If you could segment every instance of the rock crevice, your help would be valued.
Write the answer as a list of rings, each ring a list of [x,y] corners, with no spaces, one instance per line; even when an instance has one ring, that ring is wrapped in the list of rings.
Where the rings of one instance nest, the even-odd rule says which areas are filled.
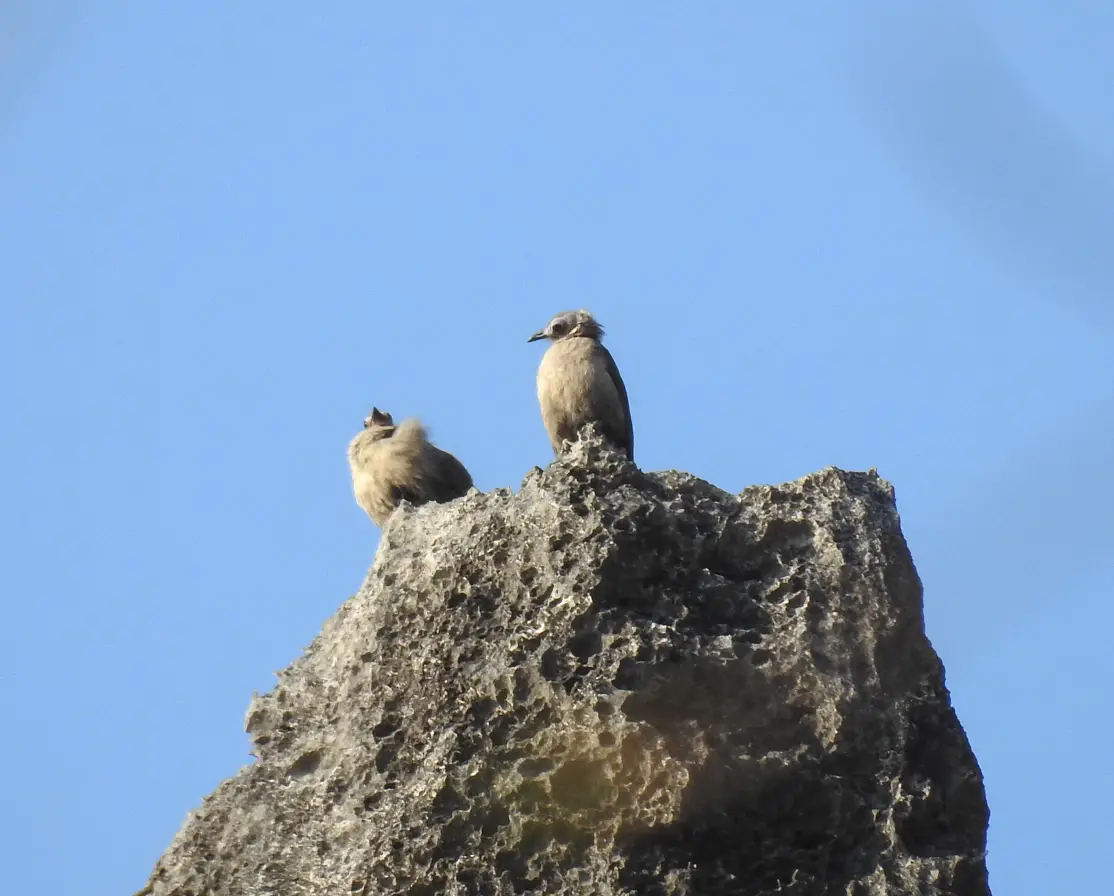
[[[254,699],[245,720],[257,761],[218,787],[189,818],[157,865],[144,891],[153,896],[440,894],[967,894],[989,893],[984,856],[988,812],[979,768],[950,703],[940,662],[924,633],[920,584],[902,534],[891,487],[874,474],[829,469],[780,486],[759,486],[733,496],[685,473],[644,473],[589,435],[564,458],[527,476],[519,492],[474,493],[450,504],[398,509],[387,524],[368,578],[268,694]]]

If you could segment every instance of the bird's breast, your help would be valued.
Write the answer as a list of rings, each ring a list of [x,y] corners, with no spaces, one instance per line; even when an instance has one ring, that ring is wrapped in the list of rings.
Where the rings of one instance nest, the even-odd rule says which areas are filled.
[[[554,344],[544,355],[539,366],[537,378],[537,391],[544,418],[554,421],[584,417],[590,405],[593,388],[599,373],[591,352],[591,346],[581,346],[574,341]]]

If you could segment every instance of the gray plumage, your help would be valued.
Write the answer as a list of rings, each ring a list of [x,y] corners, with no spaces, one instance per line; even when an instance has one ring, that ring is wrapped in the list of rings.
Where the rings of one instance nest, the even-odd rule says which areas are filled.
[[[585,310],[563,312],[555,316],[544,329],[532,335],[528,342],[547,338],[551,343],[540,363],[537,376],[537,392],[543,422],[555,455],[560,456],[564,443],[577,440],[581,427],[594,420],[605,437],[633,461],[634,436],[627,392],[614,360],[601,341],[604,328]]]
[[[416,506],[429,502],[446,502],[465,495],[473,484],[470,474],[456,457],[430,444],[426,431],[418,420],[410,418],[395,426],[390,415],[373,408],[370,416],[365,419],[364,428],[349,444],[347,453],[356,501],[377,526],[382,527],[396,507],[404,500]]]

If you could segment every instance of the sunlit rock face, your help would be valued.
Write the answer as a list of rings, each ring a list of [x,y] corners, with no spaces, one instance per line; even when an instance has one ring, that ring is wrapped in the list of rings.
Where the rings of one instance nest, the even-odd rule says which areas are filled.
[[[589,432],[567,457],[527,476],[519,492],[473,493],[449,504],[399,508],[388,523],[365,585],[345,603],[269,694],[253,699],[246,720],[257,761],[218,787],[187,820],[142,891],[153,896],[535,894],[963,894],[989,894],[984,857],[988,813],[980,771],[948,698],[939,661],[923,631],[921,587],[901,532],[891,487],[875,475],[829,469],[783,485],[753,487],[733,496],[685,473],[642,473]]]

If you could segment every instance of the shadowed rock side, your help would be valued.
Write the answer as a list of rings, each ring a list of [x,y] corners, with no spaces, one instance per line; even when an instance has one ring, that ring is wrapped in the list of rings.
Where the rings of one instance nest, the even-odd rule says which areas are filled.
[[[875,475],[829,469],[777,487],[752,487],[735,497],[685,473],[646,474],[590,436],[546,470],[530,472],[517,496],[504,490],[394,513],[366,581],[267,695],[254,699],[246,719],[258,761],[218,787],[189,818],[158,863],[143,893],[201,896],[377,894],[693,894],[989,894],[984,856],[988,812],[979,768],[950,704],[940,663],[923,632],[920,584],[903,539],[891,488]]]

